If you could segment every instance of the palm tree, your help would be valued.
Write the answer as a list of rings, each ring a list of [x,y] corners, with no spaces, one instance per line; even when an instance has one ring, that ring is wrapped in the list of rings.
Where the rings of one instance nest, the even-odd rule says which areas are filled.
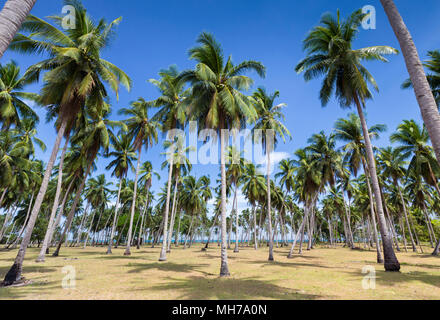
[[[307,52],[307,57],[297,65],[296,72],[304,72],[305,81],[322,76],[326,76],[320,93],[321,102],[325,107],[335,90],[335,95],[342,107],[349,107],[354,104],[357,108],[358,113],[361,120],[366,149],[367,159],[374,195],[383,242],[385,261],[385,270],[390,271],[400,271],[400,265],[394,252],[392,240],[389,236],[385,219],[373,151],[367,125],[363,111],[366,100],[373,97],[368,87],[368,83],[378,90],[375,80],[361,62],[371,60],[387,61],[383,55],[397,53],[397,50],[387,46],[377,46],[353,50],[352,44],[362,22],[366,15],[362,13],[361,9],[351,14],[345,21],[341,21],[339,11],[336,18],[329,14],[324,15],[321,20],[322,25],[313,29],[304,41],[304,48]]]
[[[434,148],[437,160],[440,161],[440,117],[435,99],[433,95],[417,50],[412,37],[399,12],[393,0],[380,0],[384,8],[390,23],[399,42],[411,80],[424,122],[426,126]]]
[[[249,98],[240,91],[248,90],[253,83],[252,79],[241,74],[248,71],[255,71],[261,76],[265,76],[265,68],[261,63],[254,61],[245,61],[237,65],[233,64],[231,56],[225,61],[222,48],[210,33],[202,33],[197,40],[199,46],[190,49],[190,59],[198,61],[195,70],[186,71],[181,74],[180,79],[191,84],[192,88],[191,97],[183,102],[187,107],[188,120],[196,120],[199,124],[199,129],[213,129],[220,133],[220,138],[221,196],[221,235],[222,239],[220,276],[230,276],[227,259],[226,228],[226,185],[225,146],[228,139],[226,135],[226,129],[239,129],[245,125],[246,120],[251,123],[257,119],[257,113]]]
[[[370,203],[368,207],[370,211],[376,245],[377,257],[377,263],[383,263],[376,223],[376,218],[373,194],[372,192],[370,180],[370,172],[367,167],[366,152],[366,147],[362,129],[361,119],[355,114],[351,113],[347,119],[338,119],[335,125],[335,135],[336,139],[344,142],[343,151],[345,152],[344,161],[348,166],[351,172],[357,177],[360,167],[362,167],[367,178],[366,181]],[[368,129],[370,140],[378,138],[380,133],[386,131],[386,126],[378,124],[373,126]]]
[[[139,183],[142,184],[144,189],[146,189],[146,197],[141,219],[142,219],[138,237],[137,247],[139,250],[141,243],[141,237],[143,230],[145,216],[149,207],[149,205],[152,200],[152,195],[150,189],[152,184],[152,180],[153,174],[160,180],[160,175],[154,171],[151,162],[147,161],[141,166],[140,173],[139,171],[140,176]]]
[[[53,107],[53,113],[58,114],[57,125],[57,135],[38,195],[35,202],[19,251],[13,265],[7,274],[3,284],[9,286],[21,280],[22,266],[26,250],[30,240],[35,223],[43,201],[62,138],[69,129],[73,120],[84,105],[87,99],[95,106],[102,106],[107,95],[103,82],[108,83],[113,91],[118,92],[120,83],[130,89],[131,81],[125,73],[114,65],[100,57],[100,51],[109,44],[108,40],[120,18],[107,25],[102,19],[97,25],[92,21],[86,10],[79,1],[66,1],[66,4],[74,6],[77,25],[75,29],[61,30],[34,16],[30,16],[22,25],[22,30],[31,32],[29,36],[17,33],[10,47],[11,49],[29,53],[42,52],[48,53],[49,58],[29,68],[26,73],[30,76],[38,77],[41,72],[47,71],[44,78],[44,84],[39,99],[41,104]],[[62,17],[57,17],[58,21],[62,21]],[[29,4],[34,1],[25,1]],[[14,1],[15,4],[22,2]]]
[[[35,4],[37,0],[8,0],[5,4],[0,14],[0,60],[11,42]]]
[[[416,244],[415,244],[409,223],[408,214],[400,183],[402,179],[405,175],[406,171],[404,167],[406,165],[405,156],[401,151],[396,148],[389,147],[380,150],[380,154],[378,156],[378,166],[382,169],[384,177],[389,177],[398,191],[405,218],[406,223],[410,236],[412,246],[414,252],[417,252]]]
[[[241,182],[241,178],[246,166],[246,161],[243,157],[243,153],[239,153],[239,152],[234,146],[230,146],[227,150],[226,159],[227,165],[227,169],[226,173],[227,177],[227,181],[230,181],[234,188],[234,196],[232,209],[231,214],[232,219],[232,213],[235,213],[236,223],[235,246],[234,250],[235,254],[239,252],[239,237],[238,223],[239,221],[237,209],[237,196],[238,188]]]
[[[262,136],[263,149],[266,154],[267,176],[266,174],[267,184],[267,214],[269,230],[269,261],[273,261],[273,248],[272,225],[271,188],[270,184],[271,164],[271,160],[270,156],[276,146],[279,135],[285,143],[286,136],[291,137],[289,130],[283,125],[284,117],[281,109],[287,105],[283,104],[275,105],[275,101],[279,96],[279,92],[277,91],[269,95],[264,88],[258,88],[253,97],[255,101],[255,105],[258,115],[258,119],[253,130],[261,130],[265,133]]]
[[[430,60],[425,60],[423,64],[431,73],[427,75],[427,79],[430,86],[435,99],[438,106],[440,106],[440,50],[435,50],[433,51],[428,51],[428,55],[430,58]],[[414,88],[412,84],[411,79],[407,79],[402,85],[402,89]]]
[[[114,168],[114,169],[111,175],[119,179],[119,185],[116,204],[115,205],[114,220],[113,218],[112,230],[110,235],[109,244],[107,250],[107,254],[111,254],[112,252],[111,248],[113,243],[114,234],[118,219],[118,212],[120,200],[122,185],[123,181],[126,177],[127,173],[130,168],[134,171],[134,168],[132,162],[136,157],[135,151],[132,146],[130,137],[124,133],[120,133],[117,137],[113,137],[111,140],[113,151],[109,153],[109,157],[115,157],[106,168],[106,170],[111,170],[109,169]]]
[[[21,119],[28,119],[28,123],[33,120],[34,122],[38,121],[38,116],[26,102],[22,99],[26,99],[34,102],[38,99],[38,95],[31,93],[24,92],[22,91],[25,86],[30,84],[37,79],[27,76],[20,77],[20,68],[13,60],[11,62],[5,65],[0,65],[0,95],[1,93],[0,102],[0,120],[3,129],[8,129],[13,124],[17,126],[21,126]]]
[[[46,146],[44,142],[40,139],[36,137],[37,133],[36,125],[37,125],[36,121],[30,118],[26,118],[21,121],[21,126],[15,129],[15,131],[20,140],[24,142],[28,147],[30,156],[35,156],[35,144],[44,152],[46,151]]]
[[[133,139],[133,147],[137,152],[137,164],[134,185],[134,190],[131,211],[128,235],[128,239],[126,249],[124,253],[126,256],[131,255],[130,247],[132,238],[134,214],[135,214],[137,191],[139,171],[140,170],[141,156],[142,149],[144,146],[147,150],[153,146],[158,140],[158,128],[160,128],[159,123],[150,119],[148,112],[152,105],[142,98],[140,98],[136,101],[131,103],[131,108],[123,108],[120,113],[131,117],[125,121],[127,125],[130,137]]]

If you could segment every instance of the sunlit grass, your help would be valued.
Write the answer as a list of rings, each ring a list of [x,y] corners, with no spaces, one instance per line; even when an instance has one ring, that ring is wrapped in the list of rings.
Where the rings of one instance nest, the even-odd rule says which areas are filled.
[[[61,255],[56,258],[49,256],[44,264],[34,262],[38,252],[36,248],[29,249],[24,268],[24,276],[34,282],[30,286],[11,288],[0,288],[0,299],[440,299],[440,258],[429,256],[430,248],[425,249],[426,254],[397,253],[403,269],[400,273],[386,273],[381,265],[375,263],[376,255],[374,251],[354,251],[341,247],[333,249],[323,246],[290,259],[286,259],[288,248],[275,248],[275,262],[271,263],[267,262],[268,252],[267,247],[263,247],[256,251],[252,248],[240,248],[240,253],[229,252],[230,278],[220,279],[218,275],[220,259],[218,246],[214,243],[207,252],[202,252],[199,245],[185,250],[181,247],[172,250],[167,262],[162,263],[158,261],[160,248],[143,247],[139,250],[133,249],[131,257],[123,257],[124,248],[113,249],[113,255],[105,255],[105,248],[62,248]],[[366,290],[362,289],[362,268],[367,265],[375,266],[377,273],[376,290]],[[76,289],[62,289],[62,279],[67,275],[61,272],[64,266],[73,266],[76,271]],[[0,251],[0,276],[4,277],[17,251]]]

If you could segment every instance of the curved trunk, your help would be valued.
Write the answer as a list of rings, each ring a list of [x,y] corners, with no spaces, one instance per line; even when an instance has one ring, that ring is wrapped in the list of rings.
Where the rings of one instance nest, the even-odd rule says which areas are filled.
[[[253,214],[254,230],[254,249],[256,250],[258,249],[257,232],[257,225],[256,212],[255,205],[253,205],[252,210]]]
[[[36,0],[8,0],[0,13],[0,60],[12,41],[14,37],[29,14],[36,2]]]
[[[15,249],[23,233],[27,223],[30,213],[31,210],[34,197],[34,195],[36,194],[32,193],[31,199],[27,212],[24,223],[17,235],[17,237],[14,241],[11,246],[12,249]],[[6,247],[9,248],[9,246]],[[0,202],[1,204],[1,200]]]
[[[8,189],[9,188],[5,188],[2,193],[0,197],[0,209],[2,204]]]
[[[89,162],[87,167],[86,172],[78,189],[73,203],[70,211],[67,218],[64,230],[62,234],[55,252],[53,254],[54,258],[58,256],[63,242],[66,237],[69,230],[75,214],[77,206],[80,200],[82,191],[83,191],[86,181],[91,169],[94,160],[94,156]]]
[[[49,222],[48,226],[43,242],[43,244],[36,262],[45,262],[45,254],[51,239],[51,235],[53,231],[53,226],[57,210],[59,206],[59,201],[61,193],[62,188],[63,172],[65,155],[67,150],[70,138],[70,130],[67,135],[65,142],[61,155],[60,159],[58,176],[56,193],[55,196],[50,218],[49,217]]]
[[[63,120],[59,129],[52,152],[51,156],[47,165],[40,189],[37,197],[27,226],[26,227],[24,236],[14,263],[6,275],[2,286],[8,286],[13,284],[22,280],[21,276],[22,272],[23,263],[27,247],[29,245],[33,229],[39,212],[46,193],[52,171],[58,152],[61,142],[63,136],[67,126],[67,120]]]
[[[230,276],[228,265],[227,248],[227,243],[226,239],[227,235],[226,205],[226,177],[225,154],[225,143],[227,143],[227,138],[229,137],[228,130],[223,130],[223,119],[221,116],[221,139],[220,137],[221,142],[220,151],[221,157],[220,162],[221,160],[220,168],[221,166],[221,261],[220,276],[223,277]]]
[[[178,226],[175,236],[175,247],[178,247],[179,245],[179,237],[180,231],[181,221],[180,216],[181,212],[179,210],[178,222]]]
[[[364,136],[367,158],[373,190],[375,197],[379,226],[381,233],[383,246],[384,258],[384,266],[386,271],[400,271],[400,264],[394,252],[392,241],[389,235],[385,219],[379,185],[376,168],[375,160],[366,121],[360,104],[356,95],[355,97],[356,104],[361,122]]]
[[[170,227],[169,228],[167,240],[167,253],[171,252],[171,247],[173,231],[174,231],[175,218],[177,203],[177,193],[178,183],[176,178],[175,190],[173,199],[173,203],[171,213]]]
[[[174,161],[173,156],[171,156],[169,164],[169,172],[167,190],[167,196],[164,215],[163,230],[163,239],[161,251],[159,259],[159,261],[166,261],[167,259],[166,253],[167,249],[167,244],[168,220],[170,201],[171,195],[171,191],[172,177]],[[176,178],[176,182],[177,184],[177,180]],[[175,192],[177,191],[176,189]]]
[[[292,258],[293,256],[293,252],[295,248],[296,244],[298,240],[298,236],[303,233],[303,230],[307,219],[308,213],[309,211],[307,203],[305,207],[304,216],[302,222],[298,229],[298,232],[296,232],[294,240],[292,246],[288,255],[288,258]]]
[[[218,217],[219,213],[217,212],[214,217],[213,221],[213,225],[211,227],[209,231],[209,233],[208,237],[207,242],[204,248],[202,248],[202,251],[204,251],[208,248],[212,234],[213,230],[217,224]]]
[[[140,165],[142,148],[142,144],[139,148],[138,152],[138,156],[137,165],[134,184],[134,191],[131,209],[130,221],[129,225],[128,236],[126,247],[124,254],[126,256],[127,256],[131,255],[130,246],[131,248],[132,232],[133,224],[136,205],[137,191],[138,178]]]
[[[411,35],[398,11],[393,0],[380,0],[383,6],[387,15],[394,32],[399,42],[416,96],[424,122],[427,128],[438,162],[440,159],[440,117],[437,104],[432,93],[431,88],[427,80],[425,72],[415,45]]]

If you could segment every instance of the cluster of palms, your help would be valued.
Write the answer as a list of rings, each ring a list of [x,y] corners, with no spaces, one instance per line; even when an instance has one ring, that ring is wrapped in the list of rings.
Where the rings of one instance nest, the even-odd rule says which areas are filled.
[[[323,16],[320,26],[313,29],[303,43],[307,56],[295,69],[308,80],[324,76],[320,99],[325,106],[334,94],[342,107],[355,106],[358,113],[337,121],[333,132],[327,135],[323,132],[312,136],[307,147],[296,152],[294,160],[286,159],[280,163],[274,180],[271,179],[271,156],[278,142],[291,136],[284,123],[283,104],[276,104],[279,93],[268,94],[263,88],[248,96],[254,80],[244,74],[253,71],[261,77],[265,77],[265,67],[259,62],[250,60],[235,65],[230,57],[225,57],[220,45],[210,33],[202,33],[197,40],[197,45],[189,51],[189,58],[197,63],[194,69],[180,72],[173,66],[159,73],[159,79],[148,81],[158,89],[160,97],[151,101],[140,98],[118,112],[125,120],[112,121],[109,88],[118,96],[121,84],[130,90],[132,81],[122,70],[100,56],[120,20],[94,22],[79,1],[69,0],[67,4],[75,6],[77,28],[65,30],[60,27],[62,17],[51,17],[55,25],[31,15],[26,19],[10,45],[10,49],[27,54],[44,53],[46,59],[28,68],[23,77],[14,61],[1,67],[0,146],[0,207],[4,212],[0,238],[8,247],[20,246],[17,256],[3,283],[8,286],[22,280],[22,270],[26,249],[34,243],[41,247],[37,262],[43,262],[51,247],[55,247],[54,256],[58,256],[63,244],[73,246],[105,246],[111,255],[113,246],[125,245],[125,255],[130,255],[132,246],[139,248],[146,243],[163,246],[158,260],[165,261],[173,246],[189,247],[198,239],[206,241],[204,251],[217,233],[221,250],[220,276],[229,276],[227,249],[235,239],[235,253],[245,242],[257,249],[267,242],[270,260],[274,260],[273,247],[291,245],[289,257],[293,255],[297,242],[301,254],[304,241],[310,251],[317,242],[328,242],[331,246],[341,241],[353,249],[362,245],[376,248],[378,261],[390,272],[401,269],[394,250],[407,249],[407,240],[416,252],[422,241],[428,241],[438,254],[438,233],[432,219],[438,210],[440,168],[429,141],[431,126],[421,127],[412,120],[401,124],[391,138],[396,147],[377,149],[370,142],[386,129],[382,124],[368,127],[363,110],[377,84],[361,62],[371,60],[386,61],[384,55],[398,53],[395,49],[385,46],[351,49],[364,15],[358,10],[344,21],[329,14]],[[199,130],[216,129],[220,138],[220,174],[214,189],[208,176],[197,177],[191,174],[192,166],[186,155],[189,151],[179,137],[164,143],[167,159],[161,167],[168,170],[168,178],[160,193],[154,194],[151,190],[154,172],[152,162],[142,162],[142,154],[158,143],[160,132],[187,128],[190,121],[197,121]],[[266,157],[267,172],[244,158],[229,142],[224,130],[249,128],[275,132],[274,140],[263,134],[261,141]],[[47,109],[47,121],[54,120],[57,136],[47,165],[36,159],[34,143],[44,150],[44,144],[36,138],[37,115],[29,105],[30,101]],[[104,175],[93,176],[99,156],[111,160],[106,168],[118,182],[114,191]],[[434,52],[426,66],[434,73],[428,77],[434,95],[438,97],[438,54]],[[26,85],[41,79],[43,87],[38,95],[23,92]],[[241,192],[251,208],[239,212],[238,199]],[[417,86],[416,82],[406,81],[402,87]],[[128,179],[129,170],[134,172],[134,180]],[[228,200],[232,205],[228,218]]]

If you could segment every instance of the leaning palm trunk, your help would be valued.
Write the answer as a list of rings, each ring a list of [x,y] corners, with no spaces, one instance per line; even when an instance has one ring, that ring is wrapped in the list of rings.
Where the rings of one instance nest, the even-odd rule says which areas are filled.
[[[437,105],[433,95],[420,59],[418,52],[411,35],[396,7],[393,0],[380,0],[383,6],[396,36],[399,42],[416,96],[421,112],[423,120],[426,126],[436,154],[437,160],[440,161],[440,117]]]
[[[275,260],[274,259],[273,254],[273,245],[272,230],[271,199],[271,194],[270,173],[270,165],[271,167],[270,151],[271,149],[266,144],[267,165],[267,210],[268,220],[269,242],[269,256],[268,260],[271,261]]]
[[[92,157],[89,161],[86,171],[86,172],[78,189],[76,194],[70,211],[68,215],[65,227],[60,239],[57,247],[55,252],[53,254],[54,258],[58,256],[63,242],[66,237],[69,230],[75,214],[77,206],[80,200],[82,191],[83,191],[87,178],[89,174],[95,157]]]
[[[305,207],[304,216],[302,222],[298,229],[298,232],[296,232],[295,237],[293,241],[293,243],[289,253],[288,258],[292,258],[295,247],[298,240],[298,236],[303,234],[304,227],[309,213],[309,207],[307,203]]]
[[[217,211],[216,213],[213,220],[213,224],[210,229],[209,232],[208,238],[206,244],[204,248],[202,248],[202,251],[206,251],[207,250],[212,236],[213,230],[217,224],[218,220],[219,213]]]
[[[29,244],[33,229],[39,212],[46,193],[52,171],[58,152],[61,142],[63,136],[67,126],[67,119],[62,121],[62,122],[58,132],[51,156],[47,165],[40,189],[37,197],[27,226],[26,227],[24,236],[19,250],[15,260],[11,268],[6,275],[3,284],[5,286],[9,286],[22,280],[22,271],[23,263],[27,247]],[[15,4],[18,1],[14,1]]]
[[[77,245],[78,247],[81,240],[82,231],[81,233],[81,231],[83,227],[85,219],[86,219],[90,204],[91,203],[88,203],[85,211],[84,212],[83,216],[81,220],[80,225],[78,229],[77,242],[76,240],[75,248]]]
[[[137,165],[134,184],[134,191],[131,209],[130,222],[129,226],[127,242],[126,247],[124,254],[126,256],[127,256],[131,255],[130,246],[131,248],[132,233],[134,217],[136,205],[137,191],[138,178],[140,165],[142,148],[142,144],[139,148],[138,152],[138,156]]]
[[[0,13],[0,60],[9,46],[18,31],[28,15],[35,4],[37,0],[8,0]]]
[[[361,105],[357,96],[355,94],[355,100],[359,116],[361,121],[365,143],[367,158],[375,200],[376,200],[376,208],[378,217],[379,227],[381,232],[384,255],[384,266],[386,271],[400,271],[400,264],[394,252],[393,245],[388,232],[384,214],[378,179],[377,176],[376,166],[372,146],[366,121]]]
[[[178,184],[178,180],[176,177],[175,189],[174,193],[173,202],[171,213],[171,217],[169,230],[167,240],[168,240],[167,245],[167,253],[171,252],[171,247],[172,237],[175,221],[175,216],[177,204],[177,196],[178,190],[177,192]]]
[[[59,166],[58,175],[57,187],[53,205],[52,208],[51,215],[49,219],[48,227],[44,238],[42,248],[38,257],[35,262],[45,262],[45,256],[46,250],[51,239],[51,231],[53,231],[53,226],[57,210],[59,206],[59,201],[62,187],[63,169],[65,156],[69,142],[70,138],[70,130],[68,133],[68,137],[66,137],[65,143],[61,154]]]
[[[161,251],[159,261],[166,261],[167,259],[166,255],[167,247],[168,218],[171,194],[172,172],[173,174],[173,155],[171,155],[169,163],[169,172],[167,190],[167,196],[164,215],[163,234],[163,239]],[[176,182],[177,184],[177,180],[176,178]],[[174,191],[177,192],[177,190]]]
[[[226,237],[227,233],[226,206],[226,176],[225,153],[225,146],[226,140],[229,135],[225,131],[227,130],[221,130],[221,145],[220,149],[221,157],[221,193],[221,261],[220,276],[223,277],[230,276],[228,265],[227,248],[227,244]],[[221,122],[225,121],[221,116]],[[223,125],[219,127],[223,128]]]
[[[2,204],[8,189],[9,188],[5,188],[2,193],[0,197],[0,208]]]
[[[106,254],[112,254],[112,247],[114,236],[116,225],[117,224],[118,212],[119,205],[121,192],[122,186],[123,176],[121,176],[119,186],[118,192],[117,201],[115,205],[114,219],[113,221],[111,233],[107,250]]]
[[[11,246],[12,249],[15,249],[18,244],[19,240],[21,237],[27,224],[30,213],[31,210],[34,197],[34,195],[36,194],[32,193],[31,199],[27,212],[23,225],[17,235],[17,237],[14,241]],[[6,247],[9,248],[9,246]]]
[[[379,237],[377,229],[376,216],[375,209],[371,187],[370,180],[369,175],[370,177],[369,170],[366,168],[365,161],[362,159],[363,164],[366,177],[367,188],[369,197],[370,205],[370,210],[372,222],[372,226],[374,238],[376,244],[377,258],[377,263],[383,263],[382,255],[380,246]]]
[[[417,248],[415,243],[411,229],[410,222],[409,222],[407,210],[405,201],[403,197],[400,185],[399,186],[398,181],[396,181],[396,185],[397,185],[399,191],[399,195],[402,203],[403,209],[404,214],[407,227],[408,231],[409,231],[413,252],[417,252]]]
[[[95,213],[93,210],[92,213],[90,215],[90,221],[88,229],[86,234],[86,238],[84,242],[83,248],[84,250],[87,246],[87,245],[89,238],[93,223]]]

